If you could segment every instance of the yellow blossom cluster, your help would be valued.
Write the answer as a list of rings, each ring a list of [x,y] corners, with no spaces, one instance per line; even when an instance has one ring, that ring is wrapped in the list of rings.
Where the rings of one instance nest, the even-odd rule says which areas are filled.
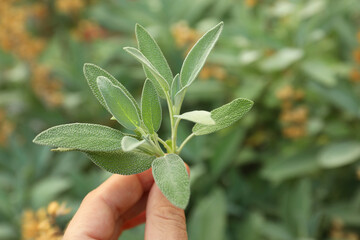
[[[14,130],[15,129],[15,125],[7,118],[6,112],[4,109],[0,109],[0,133],[1,131],[0,138],[0,146],[6,146],[8,142],[8,138],[10,137]]]
[[[56,8],[60,13],[67,14],[75,14],[77,13],[84,8],[86,4],[84,0],[56,0],[55,3]]]
[[[350,75],[349,77],[351,81],[355,83],[359,83],[360,81],[360,47],[359,47],[355,49],[352,54],[353,54],[353,59],[355,63],[355,67],[350,71]],[[357,38],[360,45],[360,30],[357,34]]]
[[[218,80],[223,81],[227,78],[227,73],[225,69],[220,66],[214,65],[205,65],[201,71],[199,75],[199,78],[203,80],[208,80],[206,79],[214,78]]]
[[[62,239],[62,232],[56,224],[56,219],[58,216],[67,215],[70,211],[70,209],[66,207],[65,203],[61,204],[61,205],[57,202],[52,202],[45,208],[41,208],[35,212],[34,210],[26,210],[23,215],[22,220],[22,240],[58,240]]]
[[[245,0],[245,4],[247,7],[251,7],[250,8],[255,6],[258,2],[258,0]]]
[[[16,0],[7,0],[5,1],[0,1],[0,47],[7,52],[11,52],[23,59],[29,61],[33,60],[40,54],[43,49],[45,45],[44,39],[32,36],[33,35],[29,34],[26,28],[26,23],[28,19],[32,14],[32,10],[36,11],[37,14],[40,14],[41,5],[37,4],[33,9],[31,5],[20,5],[22,4],[15,5]]]
[[[100,38],[104,38],[106,35],[106,33],[104,29],[96,23],[88,20],[80,20],[77,27],[74,32],[73,32],[76,38],[82,41],[87,42],[91,42],[95,40]]]
[[[50,107],[55,107],[60,105],[63,101],[63,95],[61,91],[62,87],[62,83],[57,79],[53,77],[49,68],[43,65],[35,64],[31,67],[32,71],[32,75],[31,84],[32,88],[37,96],[44,101],[44,103]]]
[[[173,36],[175,40],[176,46],[180,48],[185,47],[190,47],[200,38],[201,34],[199,33],[194,29],[190,28],[186,21],[180,21],[171,27],[171,31]]]
[[[332,225],[330,231],[330,236],[332,240],[358,240],[360,239],[358,234],[356,232],[348,231],[344,229],[344,224],[342,220],[340,219],[335,219],[332,221]]]
[[[281,109],[280,120],[282,124],[282,132],[285,138],[297,139],[302,137],[306,135],[306,127],[308,116],[308,108],[303,105],[298,105],[298,102],[304,98],[304,93],[301,89],[295,90],[291,85],[286,85],[277,91],[276,95],[278,99],[282,100]]]

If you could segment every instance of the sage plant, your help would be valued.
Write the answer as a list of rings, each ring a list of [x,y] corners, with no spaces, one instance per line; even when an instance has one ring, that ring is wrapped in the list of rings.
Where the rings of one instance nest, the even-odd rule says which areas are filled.
[[[45,130],[34,138],[34,143],[55,147],[54,151],[79,151],[84,153],[98,166],[112,173],[124,175],[136,174],[151,168],[155,182],[163,193],[171,203],[180,208],[185,209],[189,201],[190,195],[190,188],[189,177],[184,163],[179,154],[189,140],[195,136],[209,134],[227,127],[236,122],[251,109],[253,102],[247,99],[239,98],[210,112],[202,110],[198,110],[181,113],[181,107],[187,90],[194,81],[202,68],[208,56],[218,39],[224,24],[221,22],[204,34],[192,48],[184,60],[180,73],[174,76],[161,50],[151,35],[141,26],[137,24],[135,28],[138,48],[124,47],[125,51],[134,57],[142,64],[146,77],[141,96],[141,103],[139,104],[124,86],[110,74],[101,68],[93,64],[84,64],[84,75],[94,95],[103,106],[119,124],[133,132],[133,134],[125,134],[118,130],[97,124],[75,123],[56,126]],[[162,140],[157,133],[162,123],[162,115],[161,100],[165,100],[168,107],[171,129],[171,139]],[[177,141],[177,133],[180,120],[195,122],[192,132],[180,145]]]

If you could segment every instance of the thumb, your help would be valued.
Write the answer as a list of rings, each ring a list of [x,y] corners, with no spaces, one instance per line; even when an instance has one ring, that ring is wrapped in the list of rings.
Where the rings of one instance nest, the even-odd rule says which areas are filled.
[[[154,183],[150,191],[146,208],[146,216],[145,239],[148,240],[170,240],[188,240],[186,229],[186,222],[184,210],[181,209],[171,204],[161,192],[157,185]]]

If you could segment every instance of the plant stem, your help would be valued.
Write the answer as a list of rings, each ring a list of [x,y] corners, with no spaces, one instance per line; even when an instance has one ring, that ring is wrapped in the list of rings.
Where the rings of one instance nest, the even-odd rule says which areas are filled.
[[[137,129],[141,134],[144,139],[151,145],[154,147],[155,153],[161,156],[165,155],[164,154],[164,153],[161,148],[158,144],[157,141],[153,141],[152,137],[149,137],[148,133],[147,135],[146,133],[142,128],[138,127]]]
[[[189,135],[182,143],[179,148],[178,148],[176,153],[179,154],[183,148],[191,138],[195,136],[195,134],[193,133]]]
[[[161,148],[150,139],[148,139],[148,142],[153,146],[156,151],[156,153],[160,155],[160,156],[164,156],[165,155]]]
[[[171,149],[165,141],[160,138],[157,138],[158,142],[159,142],[166,148],[168,152],[171,152]]]
[[[174,120],[173,105],[172,103],[168,92],[167,92],[165,93],[168,106],[169,112],[170,121],[171,125],[171,133],[172,145],[170,153],[175,153],[176,149],[176,138],[174,143],[174,134],[176,136],[176,129],[174,129]]]
[[[180,122],[181,119],[179,117],[178,120],[177,118],[173,127],[174,129],[172,136],[172,146],[175,153],[178,150],[176,149],[177,147],[176,143],[177,139],[177,132],[178,126]]]

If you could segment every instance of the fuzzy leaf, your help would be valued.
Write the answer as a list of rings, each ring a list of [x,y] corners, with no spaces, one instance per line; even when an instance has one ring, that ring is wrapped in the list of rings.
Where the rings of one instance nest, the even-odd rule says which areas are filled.
[[[119,131],[105,126],[93,124],[79,123],[74,123],[72,124],[68,124],[56,126],[48,129],[36,136],[33,142],[42,145],[46,145],[60,148],[61,149],[66,149],[86,151],[108,151],[117,150],[121,148],[121,141],[124,135]]]
[[[122,89],[118,87],[111,83],[111,82],[108,78],[100,76],[97,80],[98,87],[104,99],[109,110],[119,123],[125,127],[131,130],[135,130],[140,124],[140,119],[137,110],[135,106],[131,100],[125,93]]]
[[[175,114],[179,114],[182,103],[186,92],[187,87],[182,88],[181,85],[180,76],[178,73],[174,78],[171,88],[171,96],[173,100],[174,106],[174,112]]]
[[[214,125],[215,123],[215,122],[211,117],[211,113],[207,111],[199,110],[194,110],[196,111],[187,112],[180,115],[174,115],[174,117],[175,117],[186,120],[206,125]]]
[[[139,49],[142,53],[150,62],[154,67],[163,77],[168,83],[170,86],[171,84],[173,79],[173,75],[167,62],[161,50],[156,42],[153,38],[141,25],[137,24],[136,23],[135,31]],[[146,76],[151,79],[153,80],[151,81],[156,81],[155,77],[150,73],[150,74]]]
[[[145,125],[148,129],[151,134],[158,131],[160,127],[162,119],[162,111],[160,101],[156,91],[153,85],[150,80],[147,79],[145,82],[142,94],[141,101],[141,112],[143,121]]]
[[[146,70],[150,71],[150,73],[154,76],[156,81],[153,81],[153,79],[149,78],[151,80],[158,92],[159,96],[165,98],[165,94],[170,88],[168,83],[161,75],[151,63],[138,49],[130,47],[125,47],[124,50],[133,56],[139,61],[142,63],[145,69]]]
[[[189,86],[195,79],[202,68],[210,52],[214,46],[218,39],[223,27],[223,22],[221,22],[215,26],[202,36],[202,37],[193,47],[188,54],[184,61],[183,65],[181,69],[180,76],[181,82],[183,87]]]
[[[214,120],[216,124],[214,125],[206,125],[197,123],[192,130],[195,135],[203,135],[211,133],[222,129],[227,127],[231,125],[237,121],[242,117],[250,110],[254,103],[250,100],[241,98],[238,98],[229,103],[211,111],[211,116]]]
[[[104,99],[102,95],[101,94],[96,81],[97,81],[97,77],[102,76],[106,77],[107,78],[111,81],[111,83],[123,90],[123,91],[136,107],[139,113],[140,109],[136,101],[133,97],[123,85],[110,74],[106,71],[99,67],[93,64],[87,63],[85,65],[84,63],[83,71],[85,76],[92,91],[95,96],[104,107],[108,110]]]
[[[180,74],[176,74],[172,82],[171,89],[171,95],[172,99],[174,99],[176,94],[181,90]]]
[[[185,165],[183,161],[178,155],[174,154],[169,154],[162,157],[155,159],[152,164],[152,170],[155,182],[161,191],[172,204],[180,208],[185,209],[188,203],[190,196],[190,186],[189,177]]]
[[[150,168],[153,161],[155,157],[144,153],[138,152],[131,152],[113,151],[111,152],[86,152],[87,156],[97,165],[107,171],[111,173],[126,175],[136,174],[144,171]]]
[[[124,136],[121,142],[122,150],[125,152],[129,152],[135,149],[147,141],[143,140],[140,141],[135,138],[128,136]]]

